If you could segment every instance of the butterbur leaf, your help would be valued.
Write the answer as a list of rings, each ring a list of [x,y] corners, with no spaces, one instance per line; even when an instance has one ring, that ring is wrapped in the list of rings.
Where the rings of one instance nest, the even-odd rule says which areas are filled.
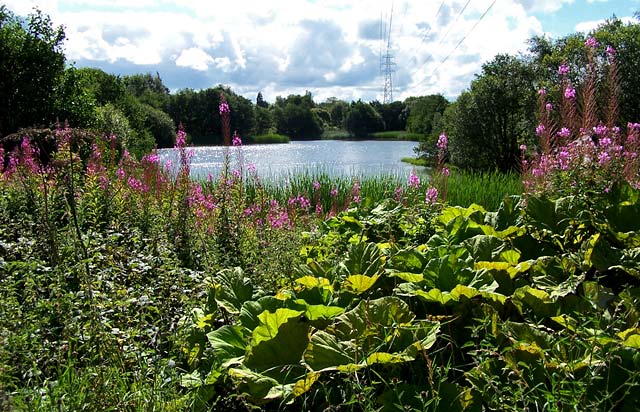
[[[296,374],[291,372],[291,367],[299,366],[305,349],[309,341],[310,323],[302,316],[305,311],[296,311],[288,309],[278,309],[275,313],[265,312],[260,315],[261,323],[253,332],[250,348],[244,360],[244,365],[253,370],[260,372],[277,379],[281,382],[295,378]]]
[[[207,338],[214,352],[216,359],[219,364],[224,364],[229,361],[242,358],[245,354],[248,344],[242,327],[234,325],[225,325],[214,331],[207,334]]]
[[[243,270],[237,267],[232,269],[225,269],[221,271],[215,276],[214,283],[214,292],[215,300],[220,307],[233,314],[238,314],[244,302],[246,302],[254,299],[254,287],[249,278],[244,276]]]
[[[317,372],[329,370],[335,370],[338,366],[351,364],[354,363],[356,356],[356,346],[351,340],[341,341],[335,335],[322,331],[318,331],[311,337],[309,345],[304,354],[304,358],[305,362],[312,370]]]
[[[371,277],[363,275],[351,275],[353,276],[348,276],[341,286],[341,288],[347,291],[356,295],[360,295],[370,289],[375,284],[379,277],[377,274]]]
[[[503,240],[495,236],[485,235],[477,235],[464,241],[463,244],[467,249],[475,261],[491,261],[501,253],[505,245]]]

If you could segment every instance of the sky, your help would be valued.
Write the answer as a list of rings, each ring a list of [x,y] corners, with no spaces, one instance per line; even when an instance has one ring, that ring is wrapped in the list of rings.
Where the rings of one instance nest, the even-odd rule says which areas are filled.
[[[392,90],[394,101],[408,97],[440,93],[452,100],[467,88],[484,63],[500,53],[518,54],[526,52],[528,39],[534,36],[557,38],[579,31],[587,32],[614,15],[626,21],[635,21],[633,12],[640,11],[640,0],[230,0],[0,0],[17,15],[27,15],[36,7],[50,16],[55,26],[64,25],[66,36],[64,47],[68,62],[78,67],[96,67],[113,74],[158,73],[171,92],[187,88],[198,90],[222,84],[253,101],[259,91],[267,102],[274,102],[276,97],[311,92],[318,103],[332,96],[345,100],[383,101],[384,74],[381,68],[381,56],[388,52],[393,57]],[[381,41],[381,32],[389,35]]]

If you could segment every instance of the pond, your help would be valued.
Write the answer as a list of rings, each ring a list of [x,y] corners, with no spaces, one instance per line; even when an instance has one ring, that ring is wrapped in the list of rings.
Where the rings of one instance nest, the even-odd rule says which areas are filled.
[[[414,166],[401,162],[402,157],[415,157],[413,149],[417,146],[417,142],[395,141],[377,141],[371,140],[359,141],[317,140],[315,141],[296,141],[284,144],[249,145],[227,148],[233,167],[237,167],[237,160],[240,152],[244,162],[245,168],[251,164],[255,165],[258,175],[262,178],[271,179],[308,172],[313,174],[324,173],[332,177],[345,176],[370,177],[384,175],[394,175],[407,176]],[[205,178],[210,174],[216,176],[222,168],[225,148],[220,146],[192,147],[194,153],[191,162],[191,176]],[[179,156],[175,149],[162,149],[158,151],[163,164],[168,160],[176,167],[179,163]]]

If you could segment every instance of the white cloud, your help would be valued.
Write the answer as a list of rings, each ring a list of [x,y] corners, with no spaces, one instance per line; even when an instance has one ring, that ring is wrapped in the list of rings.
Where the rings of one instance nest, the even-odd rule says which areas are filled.
[[[181,51],[180,55],[176,58],[175,63],[178,66],[183,67],[187,67],[192,68],[196,70],[203,71],[208,70],[209,64],[214,62],[213,58],[201,49],[193,47]],[[230,63],[227,58],[226,62]]]
[[[591,32],[599,26],[605,23],[607,19],[601,19],[599,20],[587,21],[579,23],[575,26],[575,31],[586,33]],[[637,21],[632,17],[620,17],[619,19],[626,24]]]
[[[391,2],[387,0],[324,0],[320,1],[248,0],[225,3],[195,0],[4,0],[9,8],[21,14],[29,13],[36,3],[56,24],[63,24],[67,35],[65,50],[68,60],[105,69],[136,71],[158,70],[172,90],[189,87],[208,87],[222,83],[253,99],[259,90],[272,102],[278,94],[303,93],[309,89],[318,100],[333,96],[346,99],[381,100],[380,49],[377,28],[382,14],[388,20]],[[571,4],[575,0],[499,0],[481,22],[477,21],[494,0],[475,0],[460,14],[466,0],[446,0],[439,14],[440,1],[395,0],[392,31],[392,53],[395,57],[394,96],[398,98],[433,93],[455,96],[468,85],[483,64],[499,53],[515,54],[526,49],[526,39],[544,33],[542,24],[535,16],[545,16]],[[575,29],[583,29],[596,22],[584,22]],[[467,32],[469,36],[455,49]]]

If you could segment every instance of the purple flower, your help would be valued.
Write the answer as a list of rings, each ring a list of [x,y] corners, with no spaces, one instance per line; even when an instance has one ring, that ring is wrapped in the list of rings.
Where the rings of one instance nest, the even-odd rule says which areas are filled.
[[[520,149],[522,152],[526,152],[527,148],[528,147],[524,144],[522,144],[520,145]]]
[[[221,114],[226,113],[230,113],[230,109],[228,103],[227,104],[226,100],[222,100],[219,105],[219,113]]]
[[[557,156],[559,165],[560,165],[561,170],[568,170],[568,168],[570,160],[570,154],[567,150],[563,150],[559,152]]]
[[[557,135],[564,138],[569,137],[571,133],[570,129],[566,128],[567,127],[562,127],[560,131],[556,134],[559,134]]]
[[[575,89],[571,87],[567,87],[565,90],[564,95],[565,98],[571,100],[576,98],[576,91]]]
[[[542,136],[546,130],[546,128],[543,124],[539,124],[536,128],[536,133],[538,136]]]
[[[607,147],[611,145],[613,143],[611,139],[607,137],[602,137],[601,139],[600,137],[599,144],[603,147]]]
[[[553,109],[553,105],[551,103],[547,103],[545,106],[546,110],[548,111],[552,111]]]
[[[419,176],[415,173],[415,170],[412,170],[410,174],[408,183],[409,187],[417,189],[420,187],[420,180]]]
[[[313,187],[314,191],[315,191],[319,190],[321,185],[320,186],[320,182],[316,180],[316,181],[313,182]]]
[[[233,137],[232,141],[232,145],[235,146],[241,146],[242,144],[242,142],[240,137],[235,131]]]
[[[448,138],[445,133],[442,133],[439,137],[437,143],[437,147],[442,150],[446,150],[448,145]]]
[[[122,168],[118,168],[116,172],[116,175],[119,179],[123,179],[125,176],[125,172]]]
[[[595,38],[591,37],[585,41],[585,45],[590,48],[594,49],[598,47],[599,45],[599,44]]]
[[[450,176],[450,172],[449,168],[444,167],[442,170],[442,175],[446,177]]]
[[[425,203],[430,204],[437,202],[438,192],[437,188],[431,187],[426,190]]]
[[[338,190],[335,186],[330,192],[331,197],[336,197],[338,193]]]
[[[402,197],[404,190],[402,186],[400,186],[396,188],[394,192],[394,199],[399,202]]]
[[[595,134],[599,136],[603,136],[607,134],[608,129],[605,125],[601,124],[592,128]]]
[[[544,96],[548,93],[547,92],[545,88],[542,88],[538,90],[538,94],[542,96]]]
[[[249,173],[254,174],[257,172],[257,169],[255,164],[250,162],[247,166],[247,169]]]
[[[186,144],[186,133],[183,129],[179,129],[177,133],[177,135],[175,145],[176,148],[181,148],[185,146]]]
[[[603,166],[608,163],[611,159],[610,155],[606,152],[601,152],[598,156],[598,160],[600,165]]]
[[[616,54],[616,49],[611,46],[607,46],[606,50],[606,54],[611,57],[614,57]]]
[[[563,76],[568,74],[570,70],[569,66],[568,66],[565,64],[561,64],[558,69],[558,71],[559,75]]]

